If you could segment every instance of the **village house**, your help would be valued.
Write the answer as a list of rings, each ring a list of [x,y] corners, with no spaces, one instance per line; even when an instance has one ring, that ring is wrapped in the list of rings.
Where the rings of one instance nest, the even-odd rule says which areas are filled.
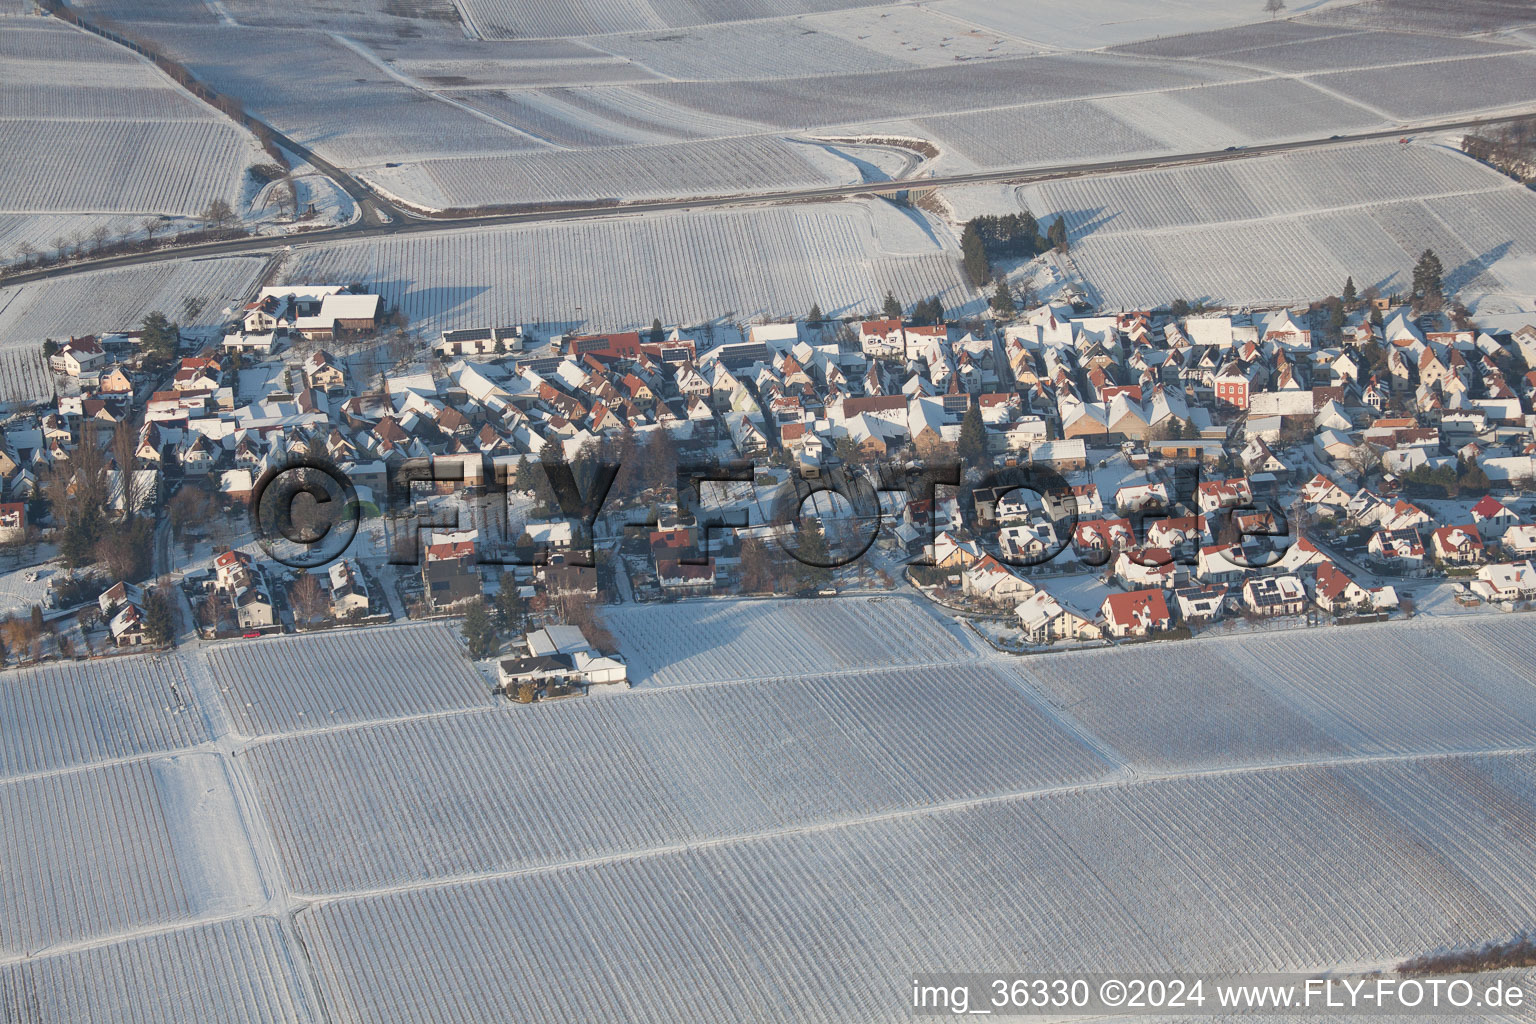
[[[329,593],[333,617],[343,621],[355,615],[368,613],[370,605],[367,589],[360,575],[346,559],[335,561],[328,569]]]
[[[1031,644],[1042,645],[1065,639],[1076,640],[1098,639],[1101,635],[1101,629],[1096,623],[1064,607],[1048,592],[1041,589],[1016,606],[1015,610],[1025,639]]]
[[[1101,609],[1108,633],[1115,638],[1142,637],[1168,630],[1173,622],[1162,589],[1145,589],[1111,594],[1104,599]]]
[[[1469,524],[1439,527],[1431,533],[1431,548],[1436,559],[1442,563],[1452,565],[1479,564],[1483,559],[1484,545],[1476,527]]]
[[[1527,601],[1536,600],[1536,570],[1530,560],[1517,562],[1482,566],[1471,584],[1472,591],[1488,601],[1503,602]]]
[[[1425,563],[1425,549],[1417,529],[1410,528],[1396,531],[1377,530],[1371,537],[1367,546],[1369,559],[1376,568],[1406,575],[1421,574]]]
[[[1373,603],[1371,594],[1329,560],[1316,566],[1314,575],[1313,600],[1321,608],[1336,616],[1369,609]]]
[[[1037,589],[1008,567],[989,554],[964,570],[962,574],[962,588],[965,595],[973,599],[995,605],[1016,606],[1034,594]]]
[[[1244,607],[1254,614],[1267,617],[1299,614],[1305,610],[1308,602],[1306,589],[1301,580],[1293,575],[1253,577],[1244,582],[1242,593]]]
[[[453,533],[435,533],[425,546],[421,572],[424,598],[432,609],[441,610],[479,595],[483,589],[477,566],[475,543],[472,534],[457,532]]]

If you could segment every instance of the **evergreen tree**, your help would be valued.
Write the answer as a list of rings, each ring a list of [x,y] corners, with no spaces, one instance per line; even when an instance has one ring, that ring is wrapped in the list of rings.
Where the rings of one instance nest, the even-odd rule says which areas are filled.
[[[497,648],[496,633],[483,599],[477,598],[468,605],[462,627],[462,633],[467,643],[469,656],[476,661],[491,656]]]
[[[170,645],[174,638],[174,626],[169,604],[164,595],[157,589],[145,596],[145,639],[147,644],[158,647]]]
[[[179,327],[159,311],[154,311],[146,315],[141,325],[141,346],[146,355],[163,362],[175,357],[179,344]]]
[[[818,303],[813,303],[806,320],[810,323],[817,324],[823,322],[824,318],[822,310]]]
[[[999,281],[994,295],[991,300],[991,307],[998,316],[1004,318],[1010,318],[1016,315],[1017,311],[1014,301],[1005,281]]]
[[[1340,297],[1345,306],[1352,309],[1358,303],[1358,296],[1356,287],[1351,276],[1348,276]]]
[[[520,455],[515,467],[510,487],[515,491],[526,493],[534,490],[536,486],[533,473],[526,455]]]
[[[984,242],[974,220],[964,227],[961,240],[963,268],[967,277],[973,286],[979,288],[984,286],[991,278],[990,262]]]
[[[550,467],[568,464],[562,442],[557,438],[546,443],[540,454],[540,466],[538,471],[531,472],[536,511],[540,515],[551,515],[559,508],[559,502],[551,482]]]
[[[1433,311],[1438,310],[1443,303],[1443,266],[1432,250],[1426,249],[1416,263],[1413,273],[1413,291],[1420,309]]]
[[[496,610],[503,629],[513,632],[517,631],[523,621],[526,603],[519,590],[519,586],[513,573],[509,572],[501,574],[500,587],[496,600]]]
[[[1066,225],[1063,217],[1058,215],[1048,229],[1047,238],[1051,246],[1059,252],[1064,253],[1068,250],[1069,244]]]
[[[901,319],[903,310],[901,303],[894,296],[893,292],[888,290],[883,303],[883,313],[886,319]]]
[[[978,403],[973,401],[962,420],[958,444],[958,454],[965,467],[983,466],[990,462],[987,447],[987,438]]]

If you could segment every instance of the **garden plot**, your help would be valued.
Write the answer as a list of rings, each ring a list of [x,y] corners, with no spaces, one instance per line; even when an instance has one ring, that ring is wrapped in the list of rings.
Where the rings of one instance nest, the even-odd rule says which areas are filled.
[[[817,673],[968,660],[976,655],[938,619],[913,599],[889,598],[706,601],[625,607],[612,610],[606,617],[631,665],[631,679],[649,684],[670,685],[685,683],[803,676]]]
[[[231,124],[197,120],[148,121],[0,119],[0,161],[11,167],[28,166],[27,173],[7,173],[0,188],[0,203],[5,209],[47,212],[93,211],[110,213],[151,212],[175,216],[198,216],[213,199],[237,197],[244,167],[261,160],[262,152],[245,132]]]
[[[271,639],[258,643],[228,643],[211,648],[204,654],[209,681],[221,691],[236,734],[247,736],[317,729],[363,721],[491,706],[490,685],[468,662],[454,629],[444,624],[402,624]]]
[[[773,18],[849,8],[878,6],[890,0],[576,0],[563,4],[550,4],[537,0],[466,0],[458,6],[480,37],[517,39],[576,36],[685,27]]]
[[[248,754],[293,890],[310,895],[340,894],[504,871],[515,871],[836,822],[1102,778],[1114,769],[1043,715],[1018,688],[992,671],[972,667],[785,681],[769,687],[711,687],[609,696],[494,714],[460,715],[276,740],[257,745]]]
[[[549,89],[545,94],[587,115],[587,120],[600,126],[612,125],[614,130],[651,138],[657,141],[700,139],[712,136],[727,136],[753,134],[761,129],[756,124],[731,118],[707,115],[675,106],[631,88],[615,87]]]
[[[185,327],[214,325],[225,320],[225,311],[243,303],[250,296],[269,261],[266,256],[224,256],[159,261],[134,267],[88,271],[58,278],[0,288],[0,333],[6,347],[29,347],[49,337],[56,338],[137,329],[146,313],[159,310]],[[205,303],[194,324],[183,315],[183,304],[189,297]]]
[[[179,659],[133,656],[82,663],[68,662],[7,672],[0,685],[0,777],[50,771],[104,761],[195,746],[211,738],[195,694],[187,684]]]
[[[465,34],[459,13],[452,0],[347,0],[343,3],[330,3],[318,8],[311,4],[294,0],[219,0],[218,11],[242,25],[286,29],[300,23],[313,31],[370,37],[418,39],[427,37],[461,41]]]
[[[537,142],[491,119],[442,100],[395,77],[379,60],[327,35],[306,31],[228,27],[175,29],[151,25],[159,43],[212,87],[239,99],[250,112],[335,163],[346,167],[458,153],[492,152],[539,146]]]
[[[0,150],[0,162],[12,170],[0,179],[0,210],[6,211],[0,233],[0,263],[22,255],[22,245],[42,254],[57,249],[61,242],[78,247],[100,228],[114,238],[132,234],[143,216],[196,217],[218,198],[239,209],[244,168],[265,158],[253,136],[177,87],[167,76],[121,47],[52,19],[8,20],[0,52]]]
[[[1393,962],[1423,950],[1473,945],[1518,931],[1533,909],[1529,837],[1489,825],[1491,810],[1531,817],[1530,793],[1494,808],[1484,787],[1449,777],[1421,818],[1434,833],[1428,844],[1405,832],[1402,819],[1366,794],[1372,786],[1392,786],[1418,765],[1275,771],[1100,788],[760,837],[457,885],[319,904],[299,914],[299,926],[323,983],[346,1018],[367,1021],[522,1019],[550,1013],[596,1021],[701,1021],[744,1016],[763,1021],[908,1020],[889,979],[995,960],[998,950],[1031,950],[1041,969],[1111,970],[1133,962],[1147,969],[1281,971]],[[504,982],[507,962],[521,964],[516,985]]]
[[[0,1020],[110,1022],[117,1024],[165,1024],[184,1020],[225,1024],[308,1024],[321,1018],[298,956],[289,946],[274,918],[232,920],[132,939],[80,951],[40,957],[0,965]]]
[[[429,208],[440,209],[503,203],[532,205],[547,201],[615,200],[628,201],[670,197],[733,195],[757,189],[779,190],[856,183],[861,180],[854,162],[830,159],[821,149],[767,135],[638,147],[464,157],[408,163],[396,168],[368,168],[363,176],[390,193]],[[570,144],[593,145],[617,140],[603,138],[589,128],[557,129],[546,125],[539,129]]]
[[[191,920],[253,906],[265,898],[221,769],[214,757],[203,755],[175,761],[141,761],[0,783],[0,820],[7,822],[0,839],[0,935],[0,957],[32,956],[54,945]]]
[[[796,19],[795,25],[834,35],[853,45],[875,51],[904,64],[926,66],[952,65],[957,62],[1001,59],[1039,52],[1040,46],[958,20],[943,10],[944,4],[923,4],[854,9]],[[842,65],[832,63],[817,70]]]
[[[1334,25],[1457,35],[1488,33],[1536,24],[1536,15],[1527,4],[1505,0],[1460,0],[1450,7],[1436,0],[1394,0],[1390,2],[1348,3],[1304,15],[1304,20],[1321,25]]]
[[[961,278],[950,230],[932,225],[919,211],[902,211],[880,200],[641,216],[630,219],[523,226],[418,235],[403,234],[367,241],[315,245],[300,250],[282,271],[282,281],[339,280],[367,282],[405,312],[414,327],[426,332],[496,323],[559,324],[556,330],[619,330],[645,327],[658,317],[671,324],[700,324],[724,318],[740,322],[820,305],[830,317],[875,309],[888,288],[903,297],[937,296],[956,317],[978,313],[985,303]]]
[[[56,393],[57,387],[54,375],[40,349],[32,350],[11,348],[0,350],[0,404],[18,403],[23,404],[46,401]],[[4,604],[9,596],[0,589],[0,604]]]
[[[1215,58],[1229,53],[1300,42],[1317,42],[1338,37],[1346,38],[1359,33],[1351,28],[1308,24],[1298,20],[1287,19],[1283,21],[1271,20],[1214,29],[1153,37],[1149,35],[1135,41],[1111,47],[1109,52],[1122,52],[1144,56],[1183,59]]]
[[[1166,94],[1192,116],[1215,121],[1226,130],[1226,139],[1250,143],[1273,142],[1363,130],[1379,126],[1383,119],[1376,113],[1315,88],[1301,80],[1278,78],[1174,91]],[[1143,131],[1154,132],[1155,125],[1138,125]],[[1170,126],[1175,133],[1179,130],[1177,119]]]

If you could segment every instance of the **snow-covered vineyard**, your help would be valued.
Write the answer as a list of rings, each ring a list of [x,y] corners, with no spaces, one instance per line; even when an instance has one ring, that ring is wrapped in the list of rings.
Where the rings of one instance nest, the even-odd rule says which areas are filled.
[[[1384,142],[1308,151],[1232,162],[1058,181],[1020,188],[1014,201],[1042,216],[1064,215],[1073,244],[1073,260],[1107,308],[1153,307],[1179,296],[1224,304],[1281,304],[1336,292],[1346,275],[1387,292],[1407,288],[1406,272],[1423,248],[1433,248],[1445,262],[1447,288],[1462,290],[1473,305],[1479,295],[1525,295],[1536,282],[1536,196],[1507,178],[1443,146]]]
[[[312,32],[300,4],[235,2],[181,16],[178,4],[93,0],[86,10],[128,26],[281,131],[406,203],[431,209],[608,198],[687,197],[858,180],[861,168],[797,152],[809,138],[908,137],[932,144],[922,169],[944,172],[1210,150],[1377,128],[1527,104],[1536,61],[1529,39],[1512,31],[1531,19],[1505,4],[1420,33],[1406,16],[1366,16],[1335,0],[1308,4],[1287,21],[1252,23],[1261,12],[1206,2],[1148,6],[1108,0],[1015,13],[967,0],[912,5],[828,0],[583,0],[556,8],[530,0],[394,3],[375,0],[325,12]]]
[[[625,606],[609,614],[612,626],[636,671],[657,684],[790,677],[858,668],[932,665],[972,659],[976,652],[950,632],[936,628],[928,612],[911,599],[898,597],[793,603],[786,606],[743,601]]]
[[[157,310],[181,322],[183,328],[223,323],[226,309],[243,302],[252,294],[270,259],[265,256],[223,256],[160,261],[127,268],[88,271],[52,280],[0,287],[0,335],[6,348],[25,348],[29,356],[38,351],[36,346],[43,338],[66,339],[72,336],[138,329],[145,314]],[[185,300],[196,299],[203,303],[199,317],[190,322],[183,314]]]
[[[829,316],[874,309],[888,288],[901,295],[936,296],[956,315],[980,313],[983,301],[961,278],[952,231],[882,202],[870,201],[639,216],[629,219],[393,235],[377,240],[316,245],[299,250],[282,268],[284,281],[367,280],[425,332],[514,323],[615,330],[649,326],[653,319],[686,324],[790,315],[819,303]]]
[[[1536,621],[1515,615],[1292,631],[1014,659],[973,648],[923,605],[892,600],[714,602],[630,608],[615,616],[640,687],[628,693],[527,707],[492,702],[444,625],[407,625],[56,667],[12,676],[0,712],[5,744],[0,890],[0,1008],[62,1020],[311,1022],[388,1022],[528,1019],[563,1008],[588,1020],[906,1020],[892,977],[994,962],[996,949],[1030,949],[1059,967],[1277,970],[1389,964],[1425,949],[1476,944],[1519,931],[1536,911],[1536,832],[1517,824],[1536,816]],[[644,638],[658,632],[680,646],[670,661]],[[705,655],[711,645],[742,653],[723,662]]]
[[[211,648],[206,657],[208,678],[222,690],[234,733],[245,736],[322,729],[344,724],[491,706],[489,686],[465,659],[456,632],[446,623],[389,626],[389,644],[378,644],[379,629],[351,630],[276,638],[258,646],[231,644]]]
[[[0,163],[10,170],[0,178],[0,261],[18,258],[24,245],[39,253],[55,248],[60,238],[79,246],[99,227],[115,237],[137,230],[137,220],[149,215],[196,217],[215,199],[239,208],[245,167],[266,158],[252,135],[189,95],[146,61],[100,38],[51,19],[6,17],[0,32],[0,80],[6,83],[0,102]]]

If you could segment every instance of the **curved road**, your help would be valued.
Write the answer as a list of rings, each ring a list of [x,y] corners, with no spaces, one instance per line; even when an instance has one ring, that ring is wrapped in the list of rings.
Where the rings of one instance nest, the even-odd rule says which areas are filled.
[[[408,217],[349,174],[316,156],[311,150],[274,133],[283,145],[298,153],[331,178],[359,204],[362,215],[358,224],[291,235],[250,237],[106,257],[0,276],[0,285],[23,283],[94,270],[192,257],[276,251],[297,245],[400,233],[422,233],[511,224],[616,218],[636,214],[704,208],[782,204],[862,196],[890,195],[902,190],[987,182],[1024,183],[1081,176],[1243,158],[1422,133],[1468,129],[1525,120],[1531,113],[1489,118],[1462,119],[1338,135],[1322,138],[1185,154],[1028,168],[1017,168],[745,194],[494,213],[451,218]]]

